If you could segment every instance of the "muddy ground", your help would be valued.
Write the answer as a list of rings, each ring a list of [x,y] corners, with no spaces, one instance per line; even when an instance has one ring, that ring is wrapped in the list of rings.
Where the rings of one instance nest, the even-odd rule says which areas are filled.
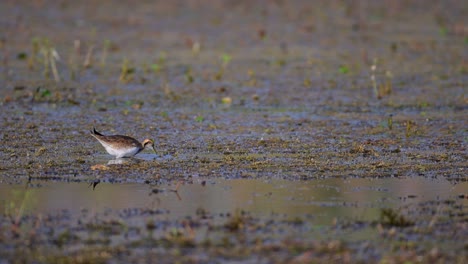
[[[310,181],[323,178],[399,178],[410,177],[443,178],[456,185],[467,181],[467,110],[468,8],[462,1],[173,1],[99,1],[7,1],[0,2],[1,43],[0,88],[1,128],[0,171],[2,184],[39,184],[43,182],[65,182],[138,183],[152,186],[190,184],[194,178],[215,179],[269,178]],[[30,262],[67,263],[148,261],[155,258],[162,262],[219,262],[226,261],[265,262],[440,262],[465,263],[468,255],[467,190],[447,200],[435,200],[416,204],[408,221],[408,210],[383,211],[380,221],[351,221],[345,225],[331,225],[328,237],[294,237],[313,222],[306,218],[298,220],[262,219],[250,216],[248,212],[233,212],[218,224],[206,223],[210,212],[200,212],[190,218],[161,223],[155,220],[136,224],[124,217],[97,217],[88,223],[72,220],[65,215],[29,214],[0,212],[0,263]],[[157,146],[157,157],[144,151],[143,161],[107,165],[111,157],[88,133],[93,126],[106,134],[127,134],[139,139],[154,138]],[[346,240],[347,236],[363,227],[371,229],[379,238],[372,243],[364,239]],[[158,213],[139,207],[134,213],[145,220]],[[193,234],[207,229],[214,230],[214,237],[197,240]],[[134,236],[133,242],[111,238],[115,233],[125,237],[124,233]]]

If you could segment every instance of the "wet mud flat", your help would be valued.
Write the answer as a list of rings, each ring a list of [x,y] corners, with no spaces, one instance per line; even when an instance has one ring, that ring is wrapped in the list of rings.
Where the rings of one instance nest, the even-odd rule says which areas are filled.
[[[102,1],[98,4],[45,1],[1,1],[0,6],[1,39],[0,118],[0,190],[0,257],[6,263],[22,261],[86,263],[121,261],[202,262],[242,261],[249,262],[444,262],[465,263],[467,258],[467,98],[467,10],[460,1],[395,1],[391,3],[364,1],[347,3],[340,1],[216,2],[208,4],[189,0],[185,3]],[[114,161],[88,133],[93,126],[104,133],[155,139],[158,155],[142,152],[135,160]],[[94,189],[88,185],[99,181]]]

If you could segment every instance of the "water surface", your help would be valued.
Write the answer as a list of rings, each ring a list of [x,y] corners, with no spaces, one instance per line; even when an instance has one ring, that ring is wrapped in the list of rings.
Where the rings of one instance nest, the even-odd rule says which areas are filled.
[[[99,183],[94,190],[88,183],[43,182],[38,181],[21,185],[0,184],[0,212],[28,214],[47,214],[65,210],[73,216],[77,216],[83,211],[96,213],[113,212],[135,208],[146,208],[160,212],[166,218],[174,220],[194,215],[201,209],[213,215],[228,214],[240,209],[258,217],[268,217],[272,215],[283,215],[289,217],[309,217],[317,224],[331,224],[334,219],[365,220],[376,220],[379,216],[380,208],[388,207],[396,209],[425,201],[449,199],[461,195],[466,195],[468,183],[453,184],[443,179],[429,179],[421,177],[408,178],[360,179],[356,178],[344,179],[331,178],[306,181],[290,181],[278,179],[269,180],[261,179],[237,179],[233,180],[213,179],[197,179],[192,183],[181,184],[177,189],[176,183],[154,186],[133,183],[123,184]]]

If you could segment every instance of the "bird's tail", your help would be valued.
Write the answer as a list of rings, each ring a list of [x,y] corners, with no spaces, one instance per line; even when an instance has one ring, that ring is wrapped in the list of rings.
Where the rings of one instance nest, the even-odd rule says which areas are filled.
[[[90,131],[92,135],[104,136],[102,134],[97,131],[96,131],[95,127],[92,128],[94,129]]]

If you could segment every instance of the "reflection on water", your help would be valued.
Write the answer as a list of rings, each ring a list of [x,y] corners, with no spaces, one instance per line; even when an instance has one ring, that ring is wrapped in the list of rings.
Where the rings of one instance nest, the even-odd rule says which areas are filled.
[[[104,155],[106,154],[96,156],[96,161],[103,165],[105,164],[109,165],[122,164],[135,164],[139,163],[143,161],[163,161],[168,160],[174,158],[170,155],[158,156],[154,154],[139,153],[137,156],[129,158],[119,158],[111,159],[109,160],[110,155]]]
[[[196,214],[197,210],[201,208],[212,214],[226,213],[241,209],[259,217],[275,214],[291,216],[308,216],[319,224],[330,224],[334,218],[373,220],[378,218],[379,208],[386,207],[398,208],[403,205],[422,201],[447,199],[462,194],[466,195],[468,183],[452,184],[442,179],[409,178],[405,179],[331,179],[303,181],[269,180],[262,179],[212,180],[199,180],[192,184],[156,186],[140,184],[119,184],[99,183],[94,190],[88,183],[68,183],[34,182],[30,186],[0,184],[0,214],[15,210],[24,213],[51,213],[65,209],[72,214],[78,214],[84,209],[89,212],[102,212],[110,209],[115,211],[132,208],[145,208],[167,212],[167,218],[176,219]]]

